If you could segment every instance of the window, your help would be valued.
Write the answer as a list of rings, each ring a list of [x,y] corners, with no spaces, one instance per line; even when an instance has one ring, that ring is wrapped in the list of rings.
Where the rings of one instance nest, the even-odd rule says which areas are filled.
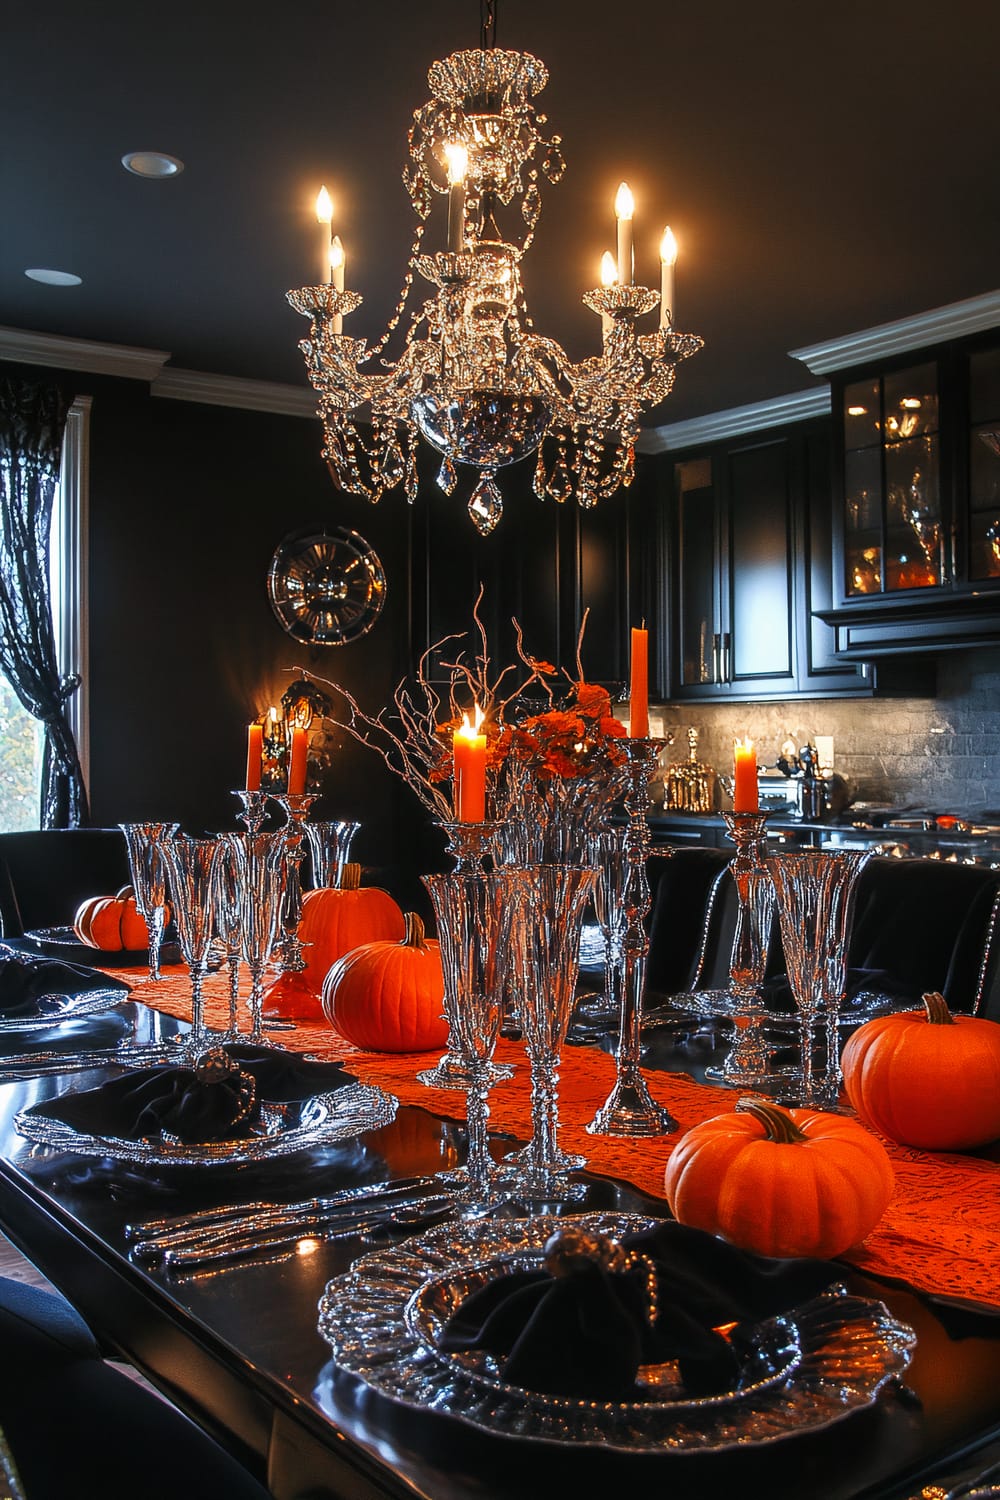
[[[85,784],[89,782],[88,678],[87,669],[88,625],[86,587],[87,573],[87,533],[90,396],[76,398],[68,412],[60,473],[52,515],[50,581],[53,615],[60,671],[79,674],[83,685],[67,702],[68,717],[77,743]],[[26,711],[5,679],[0,675],[0,832],[28,830],[39,826],[40,785],[43,737],[37,721]]]

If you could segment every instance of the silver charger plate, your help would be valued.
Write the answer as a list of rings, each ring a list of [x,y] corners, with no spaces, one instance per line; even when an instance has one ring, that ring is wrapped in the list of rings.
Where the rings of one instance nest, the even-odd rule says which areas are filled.
[[[121,988],[109,989],[95,988],[72,995],[53,994],[39,997],[37,1004],[39,1008],[34,1015],[0,1018],[0,1034],[14,1033],[52,1026],[64,1021],[95,1015],[108,1010],[128,1000],[129,992]]]
[[[38,1105],[15,1115],[15,1128],[34,1144],[83,1155],[118,1159],[140,1165],[173,1166],[237,1165],[282,1157],[351,1138],[391,1123],[398,1109],[398,1100],[375,1086],[355,1083],[333,1092],[290,1103],[262,1102],[260,1131],[245,1138],[194,1144],[167,1137],[133,1140],[110,1135],[88,1134],[48,1115]]]
[[[445,1225],[396,1247],[364,1256],[349,1272],[329,1282],[319,1307],[319,1332],[332,1349],[334,1365],[392,1401],[413,1409],[440,1413],[477,1428],[547,1443],[568,1443],[634,1453],[715,1452],[819,1430],[874,1402],[883,1386],[906,1370],[915,1341],[913,1330],[893,1318],[881,1302],[855,1297],[839,1286],[782,1316],[763,1321],[755,1330],[741,1388],[711,1397],[670,1399],[667,1385],[650,1387],[650,1401],[601,1403],[550,1396],[505,1384],[485,1354],[446,1354],[435,1346],[445,1309],[483,1270],[538,1265],[549,1234],[570,1224],[618,1237],[650,1226],[655,1221],[632,1215],[605,1213]]]

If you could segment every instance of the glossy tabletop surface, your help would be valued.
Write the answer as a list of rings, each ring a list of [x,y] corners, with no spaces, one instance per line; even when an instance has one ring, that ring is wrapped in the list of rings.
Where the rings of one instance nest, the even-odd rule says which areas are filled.
[[[264,1165],[197,1167],[141,1166],[32,1146],[13,1127],[17,1111],[69,1089],[95,1086],[113,1071],[90,1069],[0,1084],[0,1227],[76,1303],[102,1336],[121,1349],[180,1405],[222,1439],[267,1481],[278,1500],[317,1494],[425,1496],[456,1500],[488,1495],[498,1500],[570,1489],[581,1496],[607,1496],[626,1483],[633,1492],[668,1486],[674,1496],[730,1495],[815,1496],[819,1500],[917,1495],[930,1467],[950,1460],[1000,1427],[1000,1338],[989,1335],[999,1319],[970,1320],[971,1337],[950,1338],[933,1311],[908,1291],[846,1277],[853,1290],[879,1297],[917,1331],[917,1349],[903,1386],[892,1384],[873,1405],[828,1428],[726,1453],[607,1453],[474,1430],[445,1415],[398,1406],[335,1368],[317,1328],[317,1307],[328,1281],[373,1247],[370,1242],[308,1240],[282,1258],[179,1278],[131,1256],[125,1226],[146,1219],[257,1199],[287,1201],[339,1188],[428,1173],[462,1160],[462,1125],[419,1108],[401,1107],[394,1123],[365,1136]],[[114,1016],[73,1023],[72,1047],[114,1045],[124,1030],[141,1040],[163,1037],[177,1024],[129,1001]],[[569,1209],[612,1208],[664,1216],[667,1206],[610,1177],[585,1176],[587,1197]]]

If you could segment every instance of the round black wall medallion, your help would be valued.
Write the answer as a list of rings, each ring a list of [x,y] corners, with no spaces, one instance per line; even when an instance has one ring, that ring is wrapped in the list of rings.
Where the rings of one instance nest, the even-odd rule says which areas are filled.
[[[356,532],[340,527],[318,528],[310,526],[285,537],[276,550],[269,569],[267,582],[269,601],[281,625],[295,639],[310,645],[343,645],[359,638],[370,630],[383,608],[387,584],[381,561],[369,544]]]

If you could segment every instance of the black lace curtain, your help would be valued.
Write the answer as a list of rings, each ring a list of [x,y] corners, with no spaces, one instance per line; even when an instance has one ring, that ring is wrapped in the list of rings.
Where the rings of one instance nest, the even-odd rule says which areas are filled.
[[[41,827],[46,828],[77,827],[87,819],[86,797],[77,750],[65,711],[65,702],[80,685],[78,676],[59,677],[49,585],[50,527],[66,412],[65,400],[59,390],[15,379],[0,380],[0,667],[25,709],[41,722],[45,733],[41,794]]]

